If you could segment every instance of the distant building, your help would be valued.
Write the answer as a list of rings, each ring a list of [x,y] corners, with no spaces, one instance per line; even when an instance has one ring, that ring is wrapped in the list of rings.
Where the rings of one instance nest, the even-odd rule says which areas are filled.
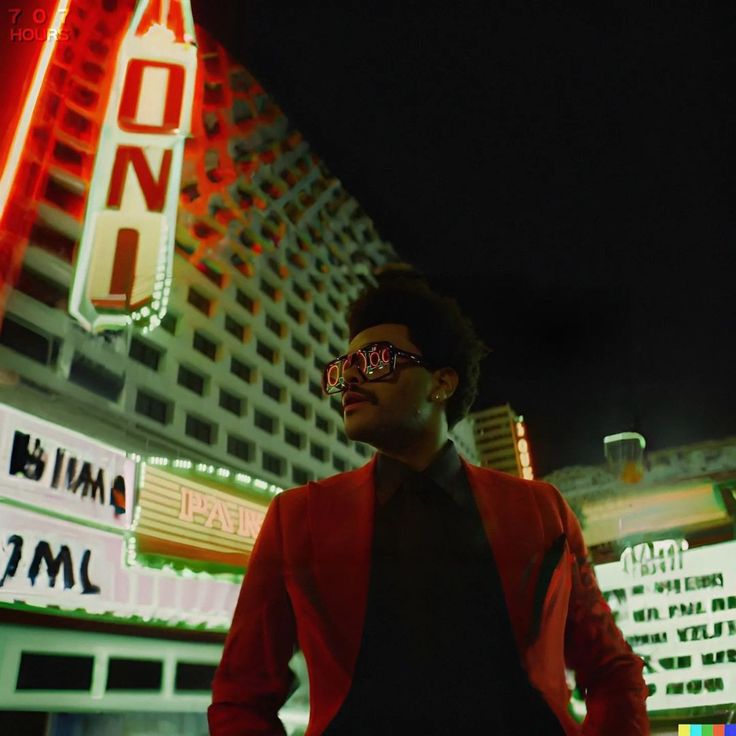
[[[523,416],[517,415],[509,404],[505,404],[472,413],[475,442],[481,465],[499,470],[522,478],[533,479],[534,475],[528,438]]]

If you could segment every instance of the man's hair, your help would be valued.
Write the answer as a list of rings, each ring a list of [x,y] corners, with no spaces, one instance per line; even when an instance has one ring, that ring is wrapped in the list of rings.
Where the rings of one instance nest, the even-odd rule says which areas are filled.
[[[349,307],[348,324],[351,339],[360,332],[377,324],[393,323],[406,325],[412,342],[420,349],[431,369],[451,367],[458,373],[459,379],[457,389],[447,402],[446,413],[449,429],[453,427],[467,415],[477,396],[481,361],[489,351],[477,334],[471,320],[464,315],[455,299],[436,293],[420,275],[410,272],[386,274],[378,279],[378,286],[368,286]]]

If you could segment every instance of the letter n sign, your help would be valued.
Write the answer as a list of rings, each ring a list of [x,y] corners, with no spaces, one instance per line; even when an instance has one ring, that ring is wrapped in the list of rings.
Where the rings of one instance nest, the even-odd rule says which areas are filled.
[[[178,41],[157,26],[141,36],[130,30],[122,42],[95,163],[70,298],[70,312],[88,329],[94,332],[136,324],[148,330],[156,327],[165,312],[171,279],[171,270],[184,141],[190,126],[196,70],[196,48],[192,42]],[[138,26],[134,17],[131,29]]]

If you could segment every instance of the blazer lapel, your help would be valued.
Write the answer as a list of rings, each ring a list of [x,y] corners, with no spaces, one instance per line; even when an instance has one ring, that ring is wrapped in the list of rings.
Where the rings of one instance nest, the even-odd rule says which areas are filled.
[[[523,654],[527,647],[532,625],[534,596],[541,560],[540,550],[543,546],[543,527],[531,489],[507,482],[503,474],[472,465],[462,458],[466,471],[496,563],[519,652]]]
[[[324,632],[325,644],[329,644],[337,666],[347,677],[344,683],[345,695],[350,685],[362,637],[368,591],[375,505],[374,475],[375,455],[370,462],[356,470],[310,485],[309,502],[309,524],[313,546],[314,562],[313,569],[320,599],[324,603],[328,629]]]

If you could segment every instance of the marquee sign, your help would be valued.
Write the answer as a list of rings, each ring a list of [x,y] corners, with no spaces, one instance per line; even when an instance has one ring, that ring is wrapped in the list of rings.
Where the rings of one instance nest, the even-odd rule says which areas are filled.
[[[90,332],[123,327],[133,322],[145,328],[157,326],[166,309],[170,288],[176,219],[185,138],[190,129],[197,61],[195,37],[189,0],[139,0],[129,31],[121,43],[89,191],[85,218],[69,301],[69,311]]]
[[[74,524],[0,503],[0,605],[59,609],[67,615],[103,616],[107,618],[165,622],[174,625],[226,630],[229,625],[239,591],[239,583],[218,580],[207,574],[182,576],[171,570],[158,570],[125,566],[125,539],[120,535]]]
[[[601,590],[617,619],[617,623],[633,650],[645,660],[644,677],[651,691],[646,705],[649,711],[675,710],[703,706],[717,706],[733,703],[736,690],[736,541],[705,546],[690,550],[684,540],[667,540],[641,544],[626,550],[619,562],[595,566],[595,571]]]
[[[130,527],[132,516],[131,511],[135,478],[135,464],[125,453],[66,429],[0,404],[0,499],[33,506],[48,512],[79,520],[91,522],[120,532]]]
[[[137,553],[209,563],[210,567],[244,568],[264,519],[266,507],[215,485],[206,485],[151,465],[145,465],[141,472],[136,520],[134,526]]]

